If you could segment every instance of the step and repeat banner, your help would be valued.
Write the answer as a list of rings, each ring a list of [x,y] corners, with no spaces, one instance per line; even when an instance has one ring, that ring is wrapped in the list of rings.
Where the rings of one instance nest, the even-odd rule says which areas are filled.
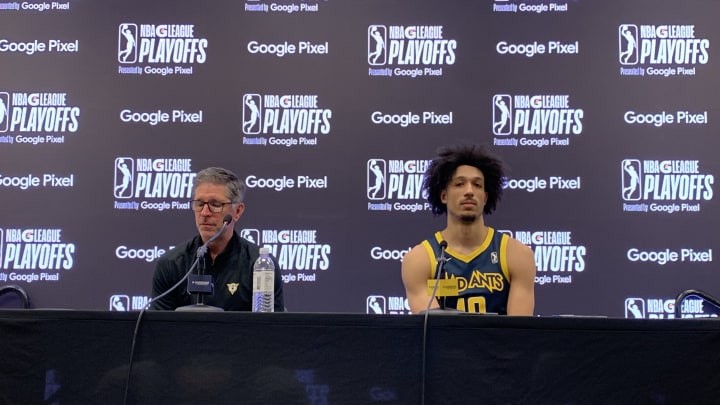
[[[194,173],[208,166],[226,166],[248,183],[247,208],[236,229],[245,238],[269,247],[280,261],[289,311],[409,314],[399,270],[404,252],[445,225],[445,217],[433,217],[421,191],[422,175],[439,146],[460,143],[485,143],[511,167],[502,202],[486,223],[532,247],[536,260],[536,313],[643,318],[672,318],[674,296],[689,287],[720,295],[717,186],[715,177],[720,171],[718,123],[720,3],[712,0],[527,0],[306,0],[122,1],[72,0],[63,2],[13,1],[0,3],[0,284],[18,284],[29,292],[33,307],[136,311],[148,303],[156,258],[196,234],[190,203]],[[708,316],[702,302],[690,300],[683,309],[684,316]]]

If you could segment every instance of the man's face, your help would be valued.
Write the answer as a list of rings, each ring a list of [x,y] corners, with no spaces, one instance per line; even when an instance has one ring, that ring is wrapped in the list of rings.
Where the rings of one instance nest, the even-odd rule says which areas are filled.
[[[487,198],[487,193],[485,190],[485,181],[483,173],[477,167],[466,165],[461,165],[456,170],[448,184],[441,194],[441,201],[446,204],[448,215],[459,217],[463,222],[472,222],[478,219],[482,214]]]
[[[244,204],[238,203],[237,205],[229,204],[225,204],[220,212],[213,212],[208,204],[204,205],[201,211],[195,211],[195,219],[197,228],[201,236],[203,241],[206,241],[218,232],[222,228],[224,216],[230,214],[233,218],[233,222],[238,220],[244,209]],[[193,199],[208,202],[228,203],[230,200],[227,196],[227,186],[209,183],[201,183],[195,188],[194,197]],[[232,222],[225,232],[229,234],[232,233]]]

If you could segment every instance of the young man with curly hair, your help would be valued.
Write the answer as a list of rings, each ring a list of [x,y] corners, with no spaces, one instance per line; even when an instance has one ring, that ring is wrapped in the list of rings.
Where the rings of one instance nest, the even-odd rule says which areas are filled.
[[[440,149],[425,173],[423,187],[434,215],[447,215],[447,226],[413,248],[404,257],[402,263],[402,278],[412,313],[418,313],[430,308],[452,308],[460,311],[511,315],[532,316],[534,308],[534,281],[536,269],[533,251],[527,246],[485,224],[484,215],[493,213],[502,195],[505,170],[503,162],[482,146],[472,145],[458,145]],[[458,289],[451,292],[452,296],[445,296],[430,300],[428,280],[436,279],[435,274],[443,245],[445,259],[443,278],[456,280]]]

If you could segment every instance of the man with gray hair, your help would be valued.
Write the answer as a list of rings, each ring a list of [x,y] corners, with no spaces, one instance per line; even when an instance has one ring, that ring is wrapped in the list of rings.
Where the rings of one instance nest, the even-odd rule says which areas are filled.
[[[197,173],[193,186],[193,199],[190,204],[195,216],[195,221],[199,234],[189,241],[174,248],[159,258],[153,276],[151,309],[162,310],[174,310],[179,307],[197,304],[198,298],[187,292],[185,283],[173,288],[186,274],[196,259],[198,248],[222,230],[224,218],[229,217],[230,222],[223,232],[208,245],[207,253],[198,259],[198,267],[204,274],[212,276],[214,287],[214,294],[204,297],[204,304],[221,308],[226,311],[250,311],[252,307],[253,264],[259,255],[259,246],[239,236],[234,229],[235,224],[243,214],[245,206],[243,199],[247,186],[232,171],[218,167],[209,167]],[[275,267],[275,286],[274,308],[275,312],[284,312],[284,306],[281,273],[277,261],[274,257]],[[173,290],[158,299],[154,298],[172,289]]]

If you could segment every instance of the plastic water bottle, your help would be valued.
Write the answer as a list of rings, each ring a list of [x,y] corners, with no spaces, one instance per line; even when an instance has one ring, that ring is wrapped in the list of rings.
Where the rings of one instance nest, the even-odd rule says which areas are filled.
[[[263,246],[260,250],[260,255],[254,264],[253,271],[253,287],[252,312],[274,312],[274,284],[275,268],[274,263],[270,257],[270,250]]]

